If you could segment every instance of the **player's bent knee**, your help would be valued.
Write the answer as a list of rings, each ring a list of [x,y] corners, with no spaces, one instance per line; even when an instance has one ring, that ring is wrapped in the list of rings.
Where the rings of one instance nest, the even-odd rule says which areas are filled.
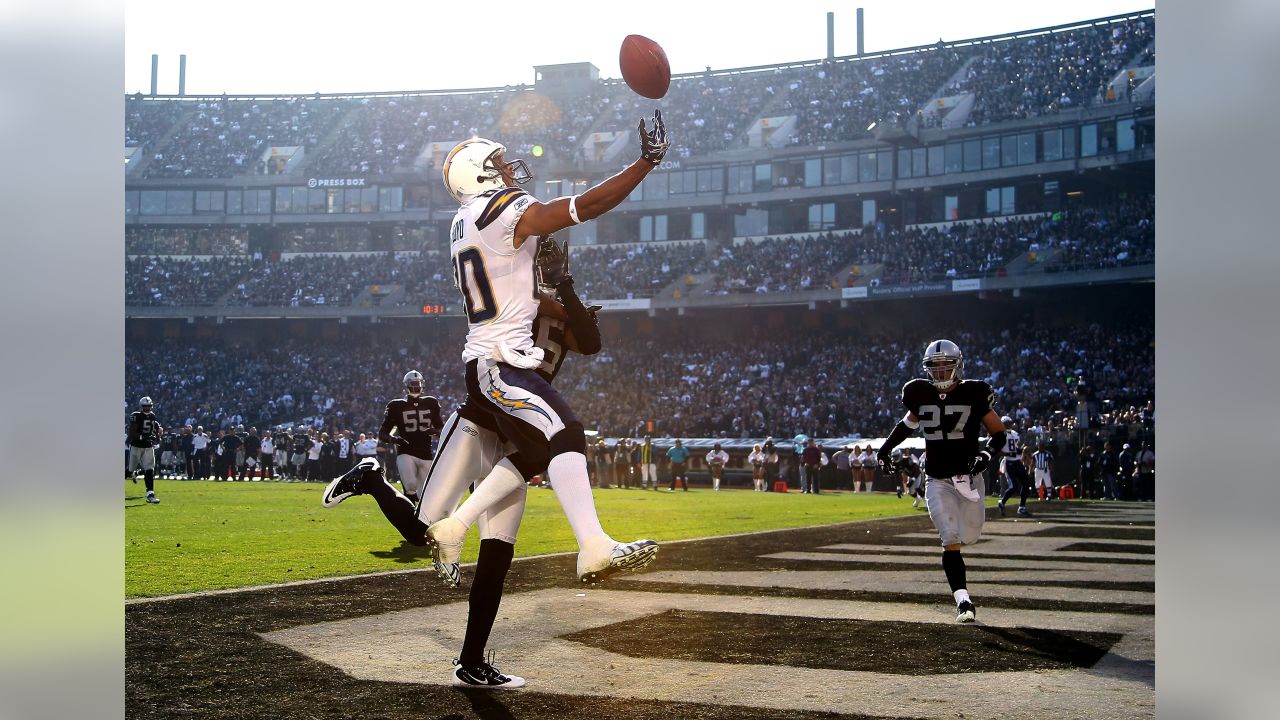
[[[586,445],[584,429],[580,422],[572,422],[550,439],[550,457],[554,458],[561,454],[572,452],[586,455]]]

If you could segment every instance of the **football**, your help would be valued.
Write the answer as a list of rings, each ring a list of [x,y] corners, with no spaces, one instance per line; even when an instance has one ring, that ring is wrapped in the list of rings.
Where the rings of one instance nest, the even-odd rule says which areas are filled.
[[[629,87],[641,96],[652,99],[659,99],[665,96],[670,86],[671,74],[670,66],[665,52],[660,45],[648,38],[640,35],[632,34],[625,37],[620,48],[619,61],[622,77]]]

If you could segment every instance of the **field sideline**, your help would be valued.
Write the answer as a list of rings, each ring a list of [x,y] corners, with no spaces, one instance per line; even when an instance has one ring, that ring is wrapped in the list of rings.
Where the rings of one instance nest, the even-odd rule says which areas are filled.
[[[356,497],[331,510],[320,506],[321,484],[227,483],[156,480],[160,505],[146,505],[141,486],[126,481],[126,597],[144,597],[430,566],[429,553],[405,543],[385,520],[371,498]],[[658,541],[697,538],[764,530],[816,526],[840,522],[924,513],[891,493],[826,493],[815,496],[695,488],[687,493],[631,489],[595,490],[596,502],[604,527],[618,539],[650,537]],[[532,488],[516,556],[521,557],[576,550],[572,534],[550,489]],[[474,528],[463,553],[463,562],[473,562],[479,547]]]

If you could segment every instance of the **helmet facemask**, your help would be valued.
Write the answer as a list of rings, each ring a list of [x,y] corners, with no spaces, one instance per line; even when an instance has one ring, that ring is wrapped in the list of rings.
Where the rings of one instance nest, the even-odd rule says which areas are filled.
[[[962,359],[954,357],[933,357],[925,360],[922,367],[927,377],[937,389],[947,389],[959,381],[962,364]]]
[[[533,179],[532,174],[523,158],[507,162],[497,160],[503,151],[498,150],[487,158],[483,166],[487,174],[477,177],[478,181],[503,177],[504,181],[507,176],[518,185],[524,185]],[[506,174],[499,171],[499,164]]]

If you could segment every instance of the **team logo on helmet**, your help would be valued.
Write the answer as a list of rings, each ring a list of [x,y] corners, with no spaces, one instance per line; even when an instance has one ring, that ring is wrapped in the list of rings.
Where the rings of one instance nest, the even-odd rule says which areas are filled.
[[[953,341],[941,339],[930,342],[925,351],[922,366],[926,376],[937,389],[948,389],[960,380],[963,361],[963,356],[961,350]]]

